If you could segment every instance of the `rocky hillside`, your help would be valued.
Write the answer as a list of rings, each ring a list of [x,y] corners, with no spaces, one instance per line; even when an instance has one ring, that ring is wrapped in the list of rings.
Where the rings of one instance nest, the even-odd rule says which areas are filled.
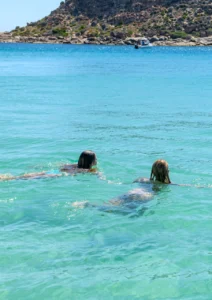
[[[131,43],[135,37],[147,36],[153,42],[174,40],[178,39],[188,41],[195,43],[200,38],[208,37],[212,35],[212,0],[88,0],[67,0],[61,2],[60,6],[49,15],[36,22],[28,23],[26,27],[18,27],[10,33],[15,40],[38,41],[72,43],[93,43],[114,44]]]

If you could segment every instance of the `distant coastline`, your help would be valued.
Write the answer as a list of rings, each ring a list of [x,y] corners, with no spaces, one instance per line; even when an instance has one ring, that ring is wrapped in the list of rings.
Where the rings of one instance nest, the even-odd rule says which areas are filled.
[[[145,37],[155,46],[212,46],[212,0],[206,0],[202,1],[198,0],[189,1],[183,0],[150,0],[146,1],[140,0],[89,0],[65,0],[60,3],[59,7],[54,10],[47,16],[35,22],[29,22],[25,27],[16,26],[11,32],[7,32],[0,34],[0,42],[5,43],[35,43],[58,44],[80,44],[113,45],[135,45],[138,39]]]
[[[78,37],[68,38],[60,36],[56,37],[52,36],[37,36],[39,37],[33,36],[14,36],[10,33],[0,33],[0,43],[23,43],[46,44],[75,44],[79,45],[83,44],[102,45],[135,45],[138,40],[143,37],[132,37],[124,39],[108,38],[107,40],[99,38],[80,38]],[[151,42],[154,46],[212,46],[212,36],[199,38],[191,37],[187,40],[179,38],[175,39],[167,38],[168,37],[158,36],[160,37],[154,36],[156,37],[149,38]]]

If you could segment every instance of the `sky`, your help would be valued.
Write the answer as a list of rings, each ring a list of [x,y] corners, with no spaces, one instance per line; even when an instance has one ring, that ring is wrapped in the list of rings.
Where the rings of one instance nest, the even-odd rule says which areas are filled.
[[[0,32],[9,31],[13,29],[17,26],[25,26],[27,22],[31,22],[36,21],[50,14],[50,12],[58,7],[61,1],[62,0],[0,0]]]

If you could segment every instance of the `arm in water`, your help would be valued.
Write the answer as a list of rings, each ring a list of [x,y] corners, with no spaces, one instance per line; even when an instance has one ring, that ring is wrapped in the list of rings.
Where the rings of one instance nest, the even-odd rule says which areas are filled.
[[[78,173],[93,173],[97,174],[97,169],[93,168],[97,165],[97,160],[96,155],[93,151],[89,150],[87,150],[82,152],[80,156],[77,164],[70,164],[62,166],[60,170],[56,170],[46,171],[35,173],[30,173],[18,176],[9,175],[5,174],[0,175],[0,181],[5,181],[22,179],[23,180],[32,179],[51,178],[60,177],[64,175],[64,173],[67,175],[74,175]]]
[[[19,180],[28,180],[33,179],[50,178],[60,177],[64,174],[62,174],[58,172],[40,172],[38,173],[30,173],[18,176],[8,175],[0,175],[0,181],[4,181]]]

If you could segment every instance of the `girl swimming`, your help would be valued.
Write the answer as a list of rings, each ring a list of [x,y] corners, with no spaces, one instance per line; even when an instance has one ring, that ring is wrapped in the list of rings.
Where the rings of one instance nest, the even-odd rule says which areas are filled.
[[[47,171],[36,173],[31,173],[18,176],[14,176],[10,175],[11,176],[0,175],[0,181],[4,181],[21,179],[24,180],[31,179],[52,178],[59,177],[63,176],[63,173],[68,173],[66,174],[74,175],[78,173],[89,173],[87,172],[97,173],[97,172],[96,168],[92,168],[97,165],[97,160],[96,155],[93,151],[89,150],[87,150],[82,152],[80,156],[77,164],[68,164],[63,166],[58,170]]]
[[[169,176],[169,172],[168,163],[164,160],[160,159],[153,163],[150,176],[150,179],[146,178],[140,178],[134,181],[140,183],[153,183],[154,186],[145,186],[131,190],[130,191],[111,200],[107,203],[102,206],[98,206],[91,204],[87,201],[81,202],[74,202],[71,206],[81,208],[91,206],[103,211],[108,212],[114,211],[114,209],[111,210],[112,207],[122,206],[123,208],[134,209],[140,205],[140,204],[151,200],[153,197],[156,189],[155,189],[154,185],[158,183],[169,184],[171,183]]]
[[[75,173],[90,172],[96,172],[96,169],[92,167],[97,165],[97,159],[96,155],[93,151],[89,150],[85,150],[87,151],[83,151],[80,156],[77,164],[68,164],[63,166],[60,170],[63,172],[71,173],[71,174]]]
[[[150,176],[150,179],[144,178],[140,178],[135,180],[134,182],[147,183],[158,183],[171,184],[171,181],[169,175],[169,169],[168,164],[165,160],[159,159],[153,163]]]

